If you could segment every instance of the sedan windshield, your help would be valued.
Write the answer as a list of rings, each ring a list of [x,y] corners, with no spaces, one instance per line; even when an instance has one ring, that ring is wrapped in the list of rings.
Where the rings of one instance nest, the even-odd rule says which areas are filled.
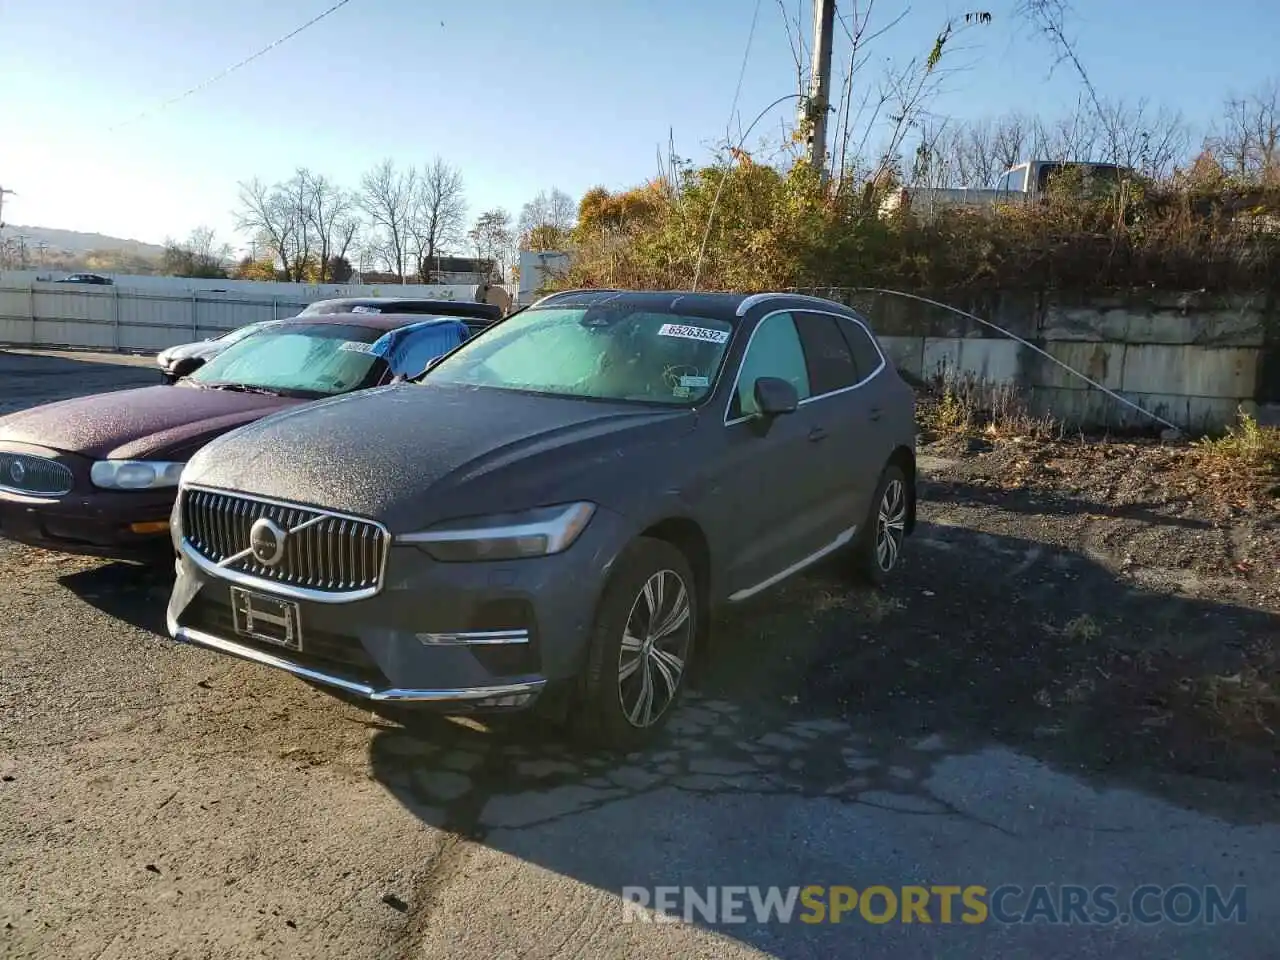
[[[271,326],[228,347],[188,377],[187,382],[198,386],[268,392],[305,398],[320,398],[370,386],[385,369],[385,361],[373,351],[372,344],[384,334],[383,330],[355,325],[323,323]]]
[[[515,315],[450,354],[426,374],[424,381],[516,390],[541,394],[690,406],[709,394],[722,361],[733,327],[726,321],[606,306],[531,309]]]

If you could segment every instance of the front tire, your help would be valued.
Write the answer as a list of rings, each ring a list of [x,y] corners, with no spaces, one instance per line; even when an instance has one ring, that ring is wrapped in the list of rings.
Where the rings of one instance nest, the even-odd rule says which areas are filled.
[[[668,542],[642,537],[629,546],[619,558],[597,610],[578,707],[572,720],[575,733],[582,739],[597,746],[624,751],[636,750],[650,742],[668,721],[681,696],[694,648],[700,601],[693,572],[684,554]]]
[[[882,586],[896,570],[900,562],[910,507],[910,493],[906,476],[901,467],[893,462],[885,467],[870,506],[869,513],[858,536],[854,552],[855,570],[861,578],[875,586]]]

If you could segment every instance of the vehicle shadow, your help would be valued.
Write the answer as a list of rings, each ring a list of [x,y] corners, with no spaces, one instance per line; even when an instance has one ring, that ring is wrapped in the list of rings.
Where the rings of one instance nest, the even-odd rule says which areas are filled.
[[[165,611],[174,580],[172,560],[149,565],[111,562],[59,576],[58,582],[91,606],[116,619],[160,636],[168,636],[165,621]]]
[[[999,815],[976,812],[1028,790],[1079,792],[1069,802],[1090,810],[1118,786],[1164,800],[1167,808],[1208,813],[1233,823],[1280,822],[1273,798],[1280,781],[1273,738],[1222,710],[1216,716],[1196,700],[1197,683],[1233,671],[1280,636],[1280,618],[1257,610],[1147,590],[1079,554],[1037,542],[921,522],[901,578],[885,593],[853,586],[837,564],[827,564],[769,598],[719,620],[711,669],[654,748],[625,756],[583,751],[550,726],[522,721],[492,727],[431,717],[377,729],[370,740],[370,772],[422,821],[605,891],[646,884],[784,884],[812,882],[804,877],[778,875],[778,856],[752,853],[776,846],[774,816],[802,831],[829,829],[819,824],[801,827],[791,818],[890,815],[946,819],[974,836],[962,863],[981,866],[984,837],[1015,839],[1023,852],[1038,842]],[[717,927],[779,957],[812,955],[809,934],[793,924],[782,934]],[[985,770],[976,783],[964,781],[970,803],[957,801],[958,763]],[[694,850],[675,867],[655,851]],[[895,829],[914,837],[910,819]],[[830,856],[852,856],[856,845]]]
[[[1191,529],[1210,529],[1214,525],[1206,520],[1171,516],[1156,503],[1106,504],[1078,498],[1052,490],[995,488],[958,481],[942,481],[929,479],[927,497],[931,502],[997,506],[1004,511],[1034,515],[1075,516],[1086,514],[1111,518],[1137,521],[1157,526],[1167,526]]]

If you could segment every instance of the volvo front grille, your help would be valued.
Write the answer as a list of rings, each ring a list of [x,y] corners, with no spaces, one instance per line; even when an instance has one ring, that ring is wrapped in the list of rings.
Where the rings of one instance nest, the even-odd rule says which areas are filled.
[[[200,557],[229,574],[242,574],[251,578],[333,596],[351,595],[366,596],[379,590],[390,538],[385,528],[371,521],[309,508],[200,489],[184,489],[182,497],[182,531],[184,543]],[[260,534],[252,536],[256,523]],[[264,547],[263,530],[269,542]]]
[[[74,483],[73,475],[69,468],[56,461],[31,455],[0,451],[0,487],[16,493],[51,497],[64,495],[72,490]]]

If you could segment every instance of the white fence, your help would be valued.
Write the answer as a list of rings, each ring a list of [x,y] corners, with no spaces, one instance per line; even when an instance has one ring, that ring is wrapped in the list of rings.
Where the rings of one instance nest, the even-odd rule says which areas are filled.
[[[43,280],[34,272],[0,272],[0,344],[152,352],[175,344],[203,339],[250,323],[294,316],[313,301],[338,297],[373,296],[410,296],[472,301],[483,298],[483,288],[467,285],[313,285],[223,280],[193,280],[164,277],[118,277],[113,285],[67,284]]]

